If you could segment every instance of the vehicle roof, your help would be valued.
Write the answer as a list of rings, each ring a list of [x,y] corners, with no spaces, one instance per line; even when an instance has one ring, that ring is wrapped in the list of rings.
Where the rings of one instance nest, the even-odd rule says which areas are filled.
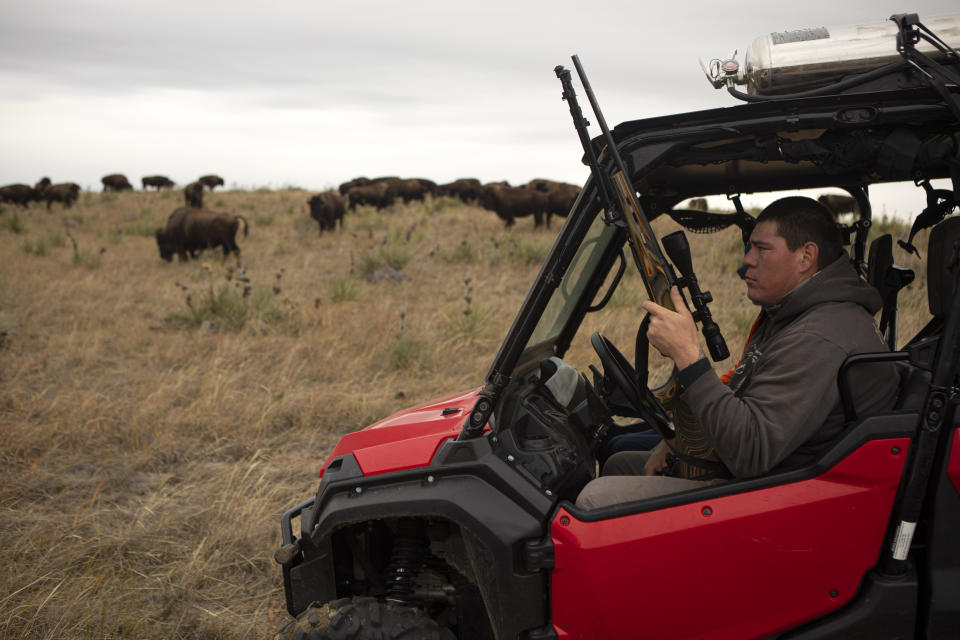
[[[928,89],[899,90],[795,99],[778,99],[721,108],[622,122],[612,132],[639,194],[658,201],[658,212],[685,198],[716,194],[745,193],[867,184],[949,176],[949,168],[943,160],[904,168],[902,157],[894,166],[878,152],[887,145],[890,149],[900,147],[889,138],[894,131],[907,132],[922,143],[949,143],[953,157],[958,158],[956,137],[960,132],[960,123],[937,93]],[[605,146],[601,137],[593,141],[599,151]]]

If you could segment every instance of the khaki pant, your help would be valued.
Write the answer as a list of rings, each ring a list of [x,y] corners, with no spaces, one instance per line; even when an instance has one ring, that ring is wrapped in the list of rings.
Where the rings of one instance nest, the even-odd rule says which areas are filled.
[[[612,455],[604,465],[600,477],[589,482],[577,497],[576,503],[578,507],[590,509],[626,502],[645,499],[716,484],[724,480],[710,480],[704,481],[662,476],[642,476],[642,470],[651,452],[644,451],[624,451]]]

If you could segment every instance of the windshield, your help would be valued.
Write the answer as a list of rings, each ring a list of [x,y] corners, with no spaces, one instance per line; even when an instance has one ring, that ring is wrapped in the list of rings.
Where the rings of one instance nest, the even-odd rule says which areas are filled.
[[[560,335],[578,304],[586,288],[594,276],[598,265],[616,235],[616,227],[603,223],[603,216],[598,214],[595,218],[574,257],[559,286],[554,291],[527,345],[527,350],[545,343],[554,343]]]

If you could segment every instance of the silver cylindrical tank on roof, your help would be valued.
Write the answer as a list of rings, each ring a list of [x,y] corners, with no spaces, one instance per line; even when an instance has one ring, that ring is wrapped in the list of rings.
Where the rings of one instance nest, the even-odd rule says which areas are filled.
[[[743,66],[737,79],[737,84],[746,84],[750,93],[769,95],[794,92],[835,82],[848,75],[867,71],[902,59],[896,48],[897,25],[891,20],[881,24],[862,26],[828,28],[824,27],[773,33],[756,39],[746,52]],[[920,19],[922,23],[953,49],[960,50],[960,15],[940,18]],[[922,39],[916,46],[918,50],[935,58],[939,55],[934,47]]]

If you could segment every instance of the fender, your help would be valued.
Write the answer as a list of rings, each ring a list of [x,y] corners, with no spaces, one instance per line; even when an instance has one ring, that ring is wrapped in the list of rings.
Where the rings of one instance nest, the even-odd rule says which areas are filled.
[[[301,507],[300,555],[283,568],[289,613],[296,615],[310,602],[341,597],[336,591],[335,569],[331,553],[332,535],[338,530],[357,523],[406,517],[447,520],[459,527],[477,577],[477,584],[487,608],[487,614],[498,638],[515,638],[525,630],[544,627],[549,621],[548,574],[542,570],[552,568],[552,546],[546,538],[546,524],[556,499],[541,493],[526,477],[523,470],[495,452],[488,436],[466,441],[446,440],[439,448],[431,463],[423,468],[364,476],[353,454],[345,454],[332,460],[325,471],[316,499]],[[320,572],[322,577],[305,579]]]

